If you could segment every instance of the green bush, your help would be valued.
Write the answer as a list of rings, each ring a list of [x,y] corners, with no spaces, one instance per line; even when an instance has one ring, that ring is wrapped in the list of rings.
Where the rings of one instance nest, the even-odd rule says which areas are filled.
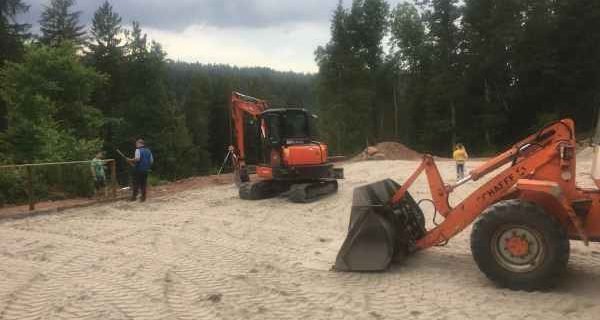
[[[56,200],[61,200],[76,197],[88,197],[94,195],[94,182],[90,172],[90,168],[88,164],[80,164],[82,165],[42,166],[32,168],[32,181],[33,193],[35,201]],[[28,196],[27,189],[28,185],[27,171],[23,168],[17,169],[5,169],[0,172],[0,206],[11,204],[22,204],[28,202]]]
[[[164,180],[162,180],[159,176],[152,174],[151,173],[148,177],[148,184],[151,186],[158,186],[163,185],[168,183],[168,181]]]
[[[26,202],[28,198],[27,194],[26,183],[26,178],[17,171],[10,170],[2,170],[0,173],[0,206],[3,206],[7,204],[20,203]]]

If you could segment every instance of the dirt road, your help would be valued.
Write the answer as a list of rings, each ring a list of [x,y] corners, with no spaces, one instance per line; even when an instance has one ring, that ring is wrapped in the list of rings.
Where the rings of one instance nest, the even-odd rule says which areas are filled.
[[[352,162],[345,167],[347,179],[342,183],[339,194],[313,204],[292,204],[283,199],[248,202],[239,200],[234,186],[224,185],[178,193],[143,204],[123,202],[68,211],[57,215],[0,222],[0,319],[597,319],[600,312],[600,245],[585,246],[573,242],[569,271],[558,288],[548,293],[515,292],[496,288],[477,268],[469,252],[469,229],[445,246],[417,254],[401,266],[395,266],[388,273],[335,273],[329,271],[347,229],[353,187],[388,177],[402,182],[418,164],[413,161]],[[425,180],[419,180],[412,192],[417,199],[427,196]],[[447,177],[453,177],[453,163],[441,161],[442,174]],[[476,187],[468,185],[458,192],[456,201]],[[584,163],[581,170],[587,170],[589,163]]]

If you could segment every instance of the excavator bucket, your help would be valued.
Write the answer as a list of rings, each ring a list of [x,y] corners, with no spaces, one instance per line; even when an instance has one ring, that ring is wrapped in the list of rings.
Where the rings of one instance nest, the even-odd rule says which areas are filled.
[[[391,262],[402,258],[414,250],[415,241],[425,235],[425,224],[423,212],[408,192],[398,204],[390,206],[389,202],[395,193],[401,186],[389,178],[381,181],[354,189],[348,234],[338,254],[334,268],[337,271],[377,271],[387,269]]]

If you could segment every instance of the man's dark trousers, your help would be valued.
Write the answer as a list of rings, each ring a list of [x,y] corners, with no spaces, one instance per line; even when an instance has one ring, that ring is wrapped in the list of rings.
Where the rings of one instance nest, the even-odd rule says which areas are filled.
[[[136,199],[139,192],[141,191],[141,201],[146,201],[147,181],[148,172],[146,171],[142,171],[134,170],[133,185],[133,193],[132,200]]]

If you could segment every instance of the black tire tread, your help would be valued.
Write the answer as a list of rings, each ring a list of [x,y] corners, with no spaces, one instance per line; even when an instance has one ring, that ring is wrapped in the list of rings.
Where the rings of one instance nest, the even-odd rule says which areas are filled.
[[[471,249],[473,257],[479,268],[487,277],[502,287],[518,290],[532,291],[549,289],[554,286],[560,275],[565,272],[569,259],[570,249],[568,236],[565,229],[556,218],[544,211],[544,209],[534,203],[517,199],[499,201],[485,210],[474,225],[471,235]],[[515,273],[505,269],[496,262],[489,246],[494,229],[506,223],[516,224],[523,223],[538,230],[542,235],[546,244],[546,258],[538,269],[527,273]]]

